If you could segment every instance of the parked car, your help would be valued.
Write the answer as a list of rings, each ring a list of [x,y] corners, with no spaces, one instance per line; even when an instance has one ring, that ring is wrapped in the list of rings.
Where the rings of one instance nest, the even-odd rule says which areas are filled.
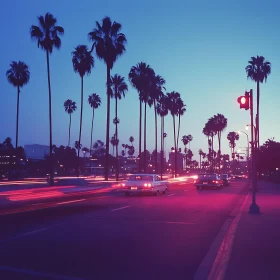
[[[199,174],[197,180],[194,181],[194,185],[195,185],[197,189],[207,188],[212,187],[216,188],[220,188],[223,186],[223,182],[219,176],[220,175],[213,173],[215,174]]]
[[[220,177],[223,182],[223,186],[229,186],[230,184],[230,179],[228,174],[221,174]]]
[[[123,189],[126,195],[129,195],[133,193],[137,194],[138,193],[149,193],[157,195],[159,195],[159,193],[166,193],[168,189],[168,181],[164,180],[161,181],[160,176],[159,176],[155,174],[132,174],[126,182],[122,184]]]

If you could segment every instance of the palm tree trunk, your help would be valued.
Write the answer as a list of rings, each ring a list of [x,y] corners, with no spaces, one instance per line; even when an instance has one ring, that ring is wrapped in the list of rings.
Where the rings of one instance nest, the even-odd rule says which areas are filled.
[[[180,113],[179,115],[178,125],[177,138],[177,148],[178,146],[179,137],[180,129]]]
[[[141,148],[142,144],[141,146],[142,136],[142,102],[143,101],[139,100],[140,105],[140,109],[139,124],[139,170],[138,168],[139,172],[140,174],[141,172]]]
[[[77,177],[79,177],[80,161],[80,156],[79,158],[80,153],[81,143],[82,124],[83,108],[83,75],[81,78],[81,106],[80,117],[80,121],[79,138],[78,155],[77,173]]]
[[[49,140],[50,149],[49,154],[49,161],[50,179],[50,185],[52,185],[54,184],[53,167],[53,156],[52,149],[53,151],[52,139],[52,111],[51,92],[50,76],[49,57],[49,52],[47,49],[46,53],[47,59],[47,63],[48,81],[49,101],[49,131],[50,129]]]
[[[163,140],[163,154],[164,160],[166,158],[165,151],[165,138],[162,134]],[[163,118],[163,134],[164,132],[164,116]]]
[[[146,162],[147,158],[145,157],[147,157],[146,152],[146,110],[147,102],[145,102],[144,113],[144,171],[146,174],[146,167],[147,163]]]
[[[93,135],[93,131],[94,117],[94,107],[92,113],[92,117],[91,132],[90,147],[90,157],[92,154],[92,145]]]
[[[163,117],[161,117],[161,139],[160,137],[161,143],[161,179],[162,181],[163,169]]]
[[[107,182],[109,175],[109,145],[110,141],[109,137],[110,129],[110,68],[108,64],[107,66],[107,114],[106,133],[106,146],[105,165],[105,179]]]
[[[201,169],[201,154],[199,155],[200,157],[200,171]]]
[[[211,163],[212,161],[211,168],[213,172],[214,168],[214,150],[213,146],[214,142],[213,144],[214,140],[213,142],[214,137],[212,135],[211,138],[212,136],[211,149]]]
[[[256,137],[257,145],[258,150],[259,148],[259,110],[260,94],[260,90],[259,81],[257,81],[257,121],[256,125],[257,129],[257,139]]]
[[[16,150],[18,147],[18,131],[19,115],[19,103],[20,93],[20,89],[18,85],[17,90],[17,111],[16,115],[17,113],[16,118]]]
[[[157,175],[157,119],[156,104],[154,99],[154,108],[155,124],[155,172]]]
[[[70,140],[71,126],[71,113],[68,115],[70,116],[69,125],[68,138],[68,147],[70,147]]]
[[[117,119],[118,113],[117,100],[117,96],[115,93],[115,102],[116,100],[115,105],[116,121],[115,131],[116,139],[116,181],[118,181],[119,177],[119,172],[118,155],[118,126]]]
[[[175,155],[174,159],[175,157],[174,170],[174,178],[176,178],[177,170],[177,154],[176,139],[176,135],[175,120],[175,115],[173,115],[173,124],[174,140]]]
[[[220,164],[221,150],[221,132],[218,132],[218,144],[219,148],[218,153],[218,158],[219,170],[219,174],[220,172]]]

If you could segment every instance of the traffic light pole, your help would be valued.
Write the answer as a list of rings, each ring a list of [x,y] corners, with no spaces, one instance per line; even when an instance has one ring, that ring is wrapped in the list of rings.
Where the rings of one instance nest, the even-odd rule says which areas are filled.
[[[260,208],[256,203],[256,199],[257,181],[256,162],[256,137],[254,137],[254,124],[253,105],[253,91],[251,88],[250,93],[250,106],[251,126],[251,151],[252,171],[252,202],[250,206],[249,213],[254,214],[259,214],[260,212]]]

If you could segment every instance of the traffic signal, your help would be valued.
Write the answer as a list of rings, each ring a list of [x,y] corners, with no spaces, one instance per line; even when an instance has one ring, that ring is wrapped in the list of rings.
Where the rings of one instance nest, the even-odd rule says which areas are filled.
[[[245,95],[243,96],[238,97],[237,101],[240,105],[240,109],[243,109],[248,110],[250,107],[250,94],[249,92],[245,92]]]

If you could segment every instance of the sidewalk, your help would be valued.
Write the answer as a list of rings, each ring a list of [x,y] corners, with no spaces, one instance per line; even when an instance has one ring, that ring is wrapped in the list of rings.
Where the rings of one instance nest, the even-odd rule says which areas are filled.
[[[257,203],[260,207],[261,213],[260,215],[253,215],[248,213],[251,202],[251,193],[249,195],[237,229],[229,262],[224,279],[225,280],[246,280],[250,279],[259,280],[280,280],[280,184],[276,184],[267,182],[262,182],[258,181],[258,190],[256,199]]]

